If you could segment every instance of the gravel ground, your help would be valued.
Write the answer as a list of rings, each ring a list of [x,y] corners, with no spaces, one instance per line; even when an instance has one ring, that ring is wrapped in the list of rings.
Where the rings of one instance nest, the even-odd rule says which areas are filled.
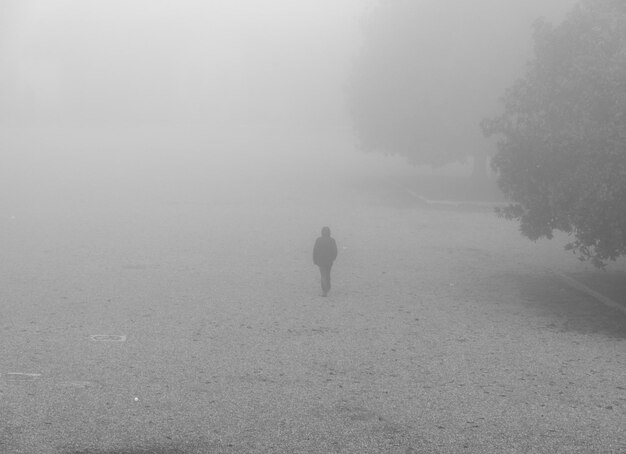
[[[546,267],[569,273],[584,272],[582,266],[561,251],[558,242],[534,244],[520,238],[515,226],[483,210],[430,209],[392,204],[344,188],[322,204],[312,193],[258,194],[250,201],[238,196],[192,203],[173,201],[86,206],[76,202],[18,210],[2,223],[0,280],[0,452],[8,454],[217,453],[626,453],[626,316],[566,286],[545,271]],[[318,272],[311,263],[311,247],[323,224],[330,224],[340,249],[329,298],[320,297]],[[93,340],[92,335],[125,335],[125,339]]]

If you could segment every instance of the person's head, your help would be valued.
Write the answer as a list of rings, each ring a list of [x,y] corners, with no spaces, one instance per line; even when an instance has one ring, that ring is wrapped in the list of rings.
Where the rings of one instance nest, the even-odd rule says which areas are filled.
[[[324,227],[323,227],[321,231],[323,237],[324,236],[329,237],[331,233],[330,228],[326,226]]]

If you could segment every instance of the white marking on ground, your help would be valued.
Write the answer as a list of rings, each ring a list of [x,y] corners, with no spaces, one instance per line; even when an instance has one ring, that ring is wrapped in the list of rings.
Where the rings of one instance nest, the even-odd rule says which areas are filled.
[[[58,387],[69,388],[86,388],[95,386],[99,385],[97,383],[88,381],[70,381],[66,382],[62,382],[58,384]]]
[[[16,372],[12,372],[10,373],[6,373],[5,376],[6,379],[18,381],[19,380],[34,380],[40,377],[42,375],[38,373],[28,373]]]
[[[424,197],[409,189],[405,189],[406,192],[418,201],[424,204],[429,205],[440,205],[460,207],[463,206],[474,206],[484,208],[489,208],[504,207],[508,205],[506,202],[484,201],[476,201],[438,200],[428,199]]]
[[[90,338],[92,341],[105,342],[125,342],[126,340],[126,335],[118,335],[102,334],[99,334],[95,335],[91,335]]]

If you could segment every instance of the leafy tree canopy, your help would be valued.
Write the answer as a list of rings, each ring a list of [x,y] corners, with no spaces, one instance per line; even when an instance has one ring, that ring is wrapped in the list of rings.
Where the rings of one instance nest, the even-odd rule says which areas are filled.
[[[573,239],[566,248],[574,251],[583,260],[590,259],[597,267],[626,254],[626,3],[622,0],[582,0],[558,27],[543,21],[536,22],[534,37],[534,58],[530,61],[525,76],[508,89],[503,97],[504,113],[483,123],[485,133],[499,135],[498,152],[492,163],[499,176],[499,186],[514,203],[501,211],[502,216],[520,221],[521,232],[530,239],[551,238],[555,230],[569,233]]]

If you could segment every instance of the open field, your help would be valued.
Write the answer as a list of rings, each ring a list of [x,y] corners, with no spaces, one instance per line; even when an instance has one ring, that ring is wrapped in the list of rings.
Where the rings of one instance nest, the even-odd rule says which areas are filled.
[[[521,238],[514,224],[498,219],[487,209],[456,209],[416,205],[394,186],[364,191],[363,180],[295,176],[272,184],[246,176],[246,186],[205,183],[197,193],[192,179],[176,196],[154,185],[151,197],[97,190],[65,198],[41,191],[35,202],[7,208],[0,233],[0,450],[3,454],[266,453],[626,453],[626,316],[565,285],[547,269],[599,283],[587,267],[561,251],[559,241],[535,244]],[[324,224],[330,225],[340,248],[330,297],[321,299],[317,272],[310,261],[313,242]],[[625,269],[621,262],[609,270],[618,277]],[[125,336],[101,340],[93,335]]]

